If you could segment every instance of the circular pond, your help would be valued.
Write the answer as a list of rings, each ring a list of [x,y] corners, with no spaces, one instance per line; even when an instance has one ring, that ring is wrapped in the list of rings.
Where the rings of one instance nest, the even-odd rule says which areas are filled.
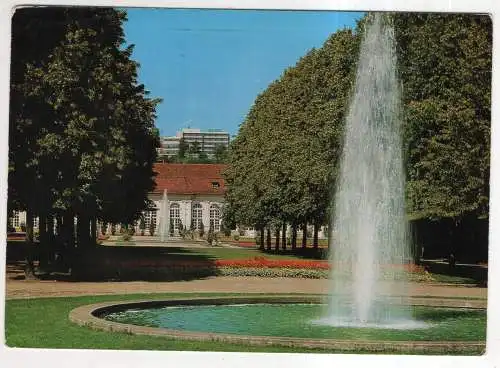
[[[106,320],[120,323],[177,330],[228,334],[262,336],[281,336],[285,337],[351,339],[399,341],[403,340],[420,341],[480,341],[485,339],[486,320],[484,311],[437,307],[415,307],[415,316],[418,321],[426,322],[425,327],[418,324],[411,325],[406,329],[402,329],[400,325],[395,325],[395,328],[359,327],[334,327],[323,324],[319,319],[325,306],[318,304],[278,304],[256,303],[254,304],[206,305],[192,306],[171,306],[156,308],[134,309],[110,313],[103,316]]]
[[[433,298],[413,298],[412,303],[417,324],[407,329],[381,328],[334,327],[326,324],[321,319],[323,313],[322,296],[246,296],[190,298],[148,301],[105,303],[82,306],[71,311],[70,320],[83,326],[107,331],[170,337],[179,339],[267,346],[271,345],[359,352],[363,351],[380,352],[450,353],[480,353],[485,346],[486,324],[485,301]]]

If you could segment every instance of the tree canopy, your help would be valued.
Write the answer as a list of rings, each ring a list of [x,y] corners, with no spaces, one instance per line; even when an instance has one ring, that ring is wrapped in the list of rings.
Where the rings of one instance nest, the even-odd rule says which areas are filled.
[[[401,13],[391,15],[396,37],[400,79],[403,87],[404,135],[407,175],[407,212],[410,219],[430,219],[449,218],[457,221],[465,217],[485,218],[488,213],[491,82],[492,27],[490,17],[477,15],[444,15]],[[282,222],[326,224],[332,203],[332,190],[335,186],[338,160],[342,149],[342,134],[352,86],[365,19],[361,18],[355,30],[345,29],[333,33],[319,49],[312,49],[272,83],[257,98],[240,127],[238,135],[231,145],[227,178],[229,190],[227,194],[228,207],[226,211],[235,222],[260,228]]]
[[[108,8],[49,7],[17,9],[13,18],[13,33],[9,157],[9,208],[28,211],[44,220],[57,218],[60,224],[65,215],[68,219],[77,216],[82,237],[78,240],[88,244],[89,222],[99,220],[128,223],[136,219],[149,204],[147,196],[154,186],[153,166],[159,141],[158,132],[154,126],[156,106],[161,100],[148,97],[148,91],[137,80],[138,64],[131,59],[133,45],[126,46],[122,26],[127,13]]]

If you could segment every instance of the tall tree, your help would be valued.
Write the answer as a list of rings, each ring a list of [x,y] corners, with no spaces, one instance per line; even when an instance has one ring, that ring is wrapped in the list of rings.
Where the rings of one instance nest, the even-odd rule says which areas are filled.
[[[126,19],[126,13],[107,8],[45,8],[18,10],[14,18],[14,44],[18,45],[17,39],[26,40],[26,32],[40,33],[40,37],[52,37],[41,24],[47,23],[47,19],[58,19],[58,37],[42,55],[33,54],[29,60],[13,55],[13,90],[17,99],[11,110],[11,131],[18,132],[12,136],[10,155],[12,159],[9,186],[15,195],[11,196],[28,211],[33,210],[44,218],[60,217],[64,226],[73,228],[72,219],[75,214],[78,218],[78,245],[90,244],[91,225],[98,218],[128,223],[148,206],[147,194],[154,186],[152,169],[159,141],[158,133],[154,126],[155,108],[159,100],[148,98],[146,89],[137,82],[137,64],[131,60],[132,47],[123,47],[124,39],[122,24]],[[33,178],[35,185],[30,187],[19,185],[18,176],[24,174],[23,167],[29,167],[30,173],[24,179]],[[29,41],[19,45],[21,57],[32,45]],[[37,204],[24,199],[28,197],[36,193],[39,197]],[[35,19],[31,28],[24,26],[26,19]],[[24,125],[29,126],[33,134],[28,135]],[[31,108],[22,108],[29,103]],[[26,150],[31,154],[26,159]],[[33,43],[37,39],[27,39]]]

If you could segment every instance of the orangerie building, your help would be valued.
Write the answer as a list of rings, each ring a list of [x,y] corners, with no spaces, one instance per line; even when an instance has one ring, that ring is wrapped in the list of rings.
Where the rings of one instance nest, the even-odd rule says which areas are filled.
[[[149,198],[154,204],[155,208],[143,213],[147,230],[153,222],[156,236],[160,233],[164,223],[168,223],[169,230],[171,234],[170,226],[173,226],[173,235],[178,237],[181,224],[185,228],[190,228],[192,223],[195,229],[200,229],[202,223],[207,232],[211,225],[216,233],[221,231],[222,209],[226,188],[222,173],[228,165],[218,164],[193,164],[155,163],[154,170],[157,174],[155,178],[156,184],[154,191],[149,194]],[[26,221],[26,213],[21,211],[15,211],[10,219],[10,223],[18,232],[22,231],[22,226]],[[243,236],[253,237],[257,234],[253,228],[238,229]],[[326,237],[326,230],[322,227],[318,235],[320,239]],[[38,232],[38,218],[34,218],[34,231]],[[140,230],[138,221],[135,225],[137,234]],[[112,226],[108,223],[106,231],[110,232]],[[100,224],[97,231],[101,232]]]
[[[149,198],[157,207],[143,213],[145,221],[146,229],[150,228],[151,221],[155,226],[157,235],[162,220],[169,219],[174,229],[174,235],[178,235],[180,225],[190,228],[192,220],[196,229],[200,228],[202,223],[207,231],[212,224],[215,232],[220,231],[221,224],[222,206],[224,199],[225,187],[222,173],[227,165],[215,164],[187,164],[155,163],[154,170],[157,174],[155,178],[156,184],[154,191],[149,194]],[[22,232],[26,219],[26,213],[22,211],[14,211],[10,220],[10,225],[18,232]],[[37,233],[39,223],[38,218],[34,218],[33,228]],[[135,231],[139,231],[139,225],[137,222]],[[108,225],[108,232],[112,225]],[[97,229],[101,231],[99,224]]]

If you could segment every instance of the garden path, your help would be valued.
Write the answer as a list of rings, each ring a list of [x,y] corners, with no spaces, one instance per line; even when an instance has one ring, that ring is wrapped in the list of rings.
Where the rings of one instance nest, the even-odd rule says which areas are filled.
[[[6,277],[6,299],[44,297],[54,297],[90,295],[125,294],[156,293],[183,292],[227,292],[250,293],[295,293],[326,294],[328,290],[328,280],[320,279],[274,278],[242,277],[211,277],[204,279],[185,281],[155,282],[140,281],[126,282],[79,282],[27,280],[17,280],[12,277]],[[487,289],[482,287],[450,286],[452,285],[422,283],[410,283],[408,287],[412,296],[427,296],[477,298],[487,299]]]

